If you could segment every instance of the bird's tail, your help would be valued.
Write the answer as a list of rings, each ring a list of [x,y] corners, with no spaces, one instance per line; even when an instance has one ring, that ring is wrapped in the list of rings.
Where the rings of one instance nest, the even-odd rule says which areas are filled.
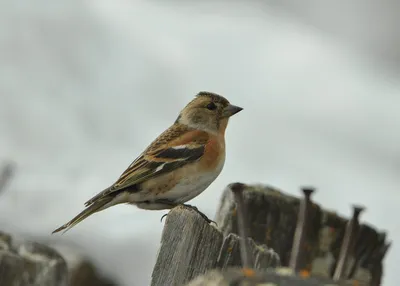
[[[89,206],[71,220],[67,223],[58,228],[51,233],[53,234],[59,232],[63,230],[64,230],[63,234],[64,233],[74,226],[88,217],[93,214],[104,209],[110,207],[108,206],[115,205],[111,202],[114,198],[112,196],[108,196],[97,200],[98,201],[95,201]]]

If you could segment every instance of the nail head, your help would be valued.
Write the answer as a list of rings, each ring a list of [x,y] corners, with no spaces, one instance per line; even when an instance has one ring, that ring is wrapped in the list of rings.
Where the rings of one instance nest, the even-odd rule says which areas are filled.
[[[310,197],[312,194],[313,193],[315,192],[315,188],[311,187],[302,187],[302,191],[305,197]]]

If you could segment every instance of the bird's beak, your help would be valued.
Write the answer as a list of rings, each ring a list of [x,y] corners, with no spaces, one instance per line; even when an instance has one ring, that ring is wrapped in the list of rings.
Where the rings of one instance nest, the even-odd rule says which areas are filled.
[[[241,107],[229,104],[229,105],[224,108],[222,113],[222,117],[225,118],[227,118],[243,110]]]

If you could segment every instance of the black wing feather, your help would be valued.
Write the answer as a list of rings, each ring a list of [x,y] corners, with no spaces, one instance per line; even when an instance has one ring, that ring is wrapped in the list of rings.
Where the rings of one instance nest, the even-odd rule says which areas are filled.
[[[165,149],[155,155],[156,158],[174,159],[179,160],[184,160],[191,161],[199,159],[204,153],[205,146],[201,144],[201,146],[193,148],[190,148],[186,147],[177,149],[175,148],[171,148]]]

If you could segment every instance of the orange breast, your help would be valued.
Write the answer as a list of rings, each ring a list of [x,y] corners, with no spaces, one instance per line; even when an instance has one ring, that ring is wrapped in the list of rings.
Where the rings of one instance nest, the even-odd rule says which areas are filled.
[[[209,139],[209,140],[206,146],[203,157],[201,160],[202,169],[211,171],[216,168],[220,165],[222,160],[225,160],[225,143],[223,137],[221,138],[216,137],[218,136],[214,136]]]

